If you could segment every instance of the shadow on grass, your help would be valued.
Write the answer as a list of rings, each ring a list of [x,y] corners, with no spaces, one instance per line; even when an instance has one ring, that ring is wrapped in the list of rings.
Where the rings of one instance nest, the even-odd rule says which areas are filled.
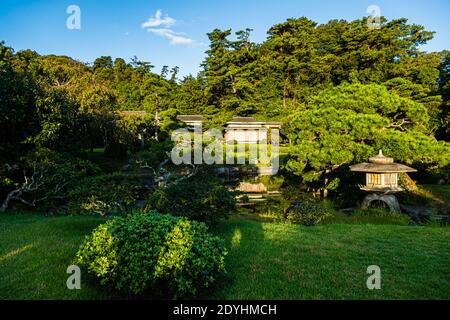
[[[228,253],[225,259],[225,267],[227,272],[220,275],[210,288],[204,289],[196,299],[216,299],[218,293],[223,292],[236,285],[239,280],[234,277],[235,274],[249,274],[250,280],[253,274],[259,272],[257,263],[261,260],[254,255],[259,255],[253,244],[258,243],[262,244],[265,240],[263,224],[256,221],[245,227],[241,227],[240,221],[239,217],[234,217],[234,219],[229,221],[223,221],[218,225],[211,228],[211,232],[225,239],[227,249]],[[255,283],[248,282],[246,287],[251,291]]]

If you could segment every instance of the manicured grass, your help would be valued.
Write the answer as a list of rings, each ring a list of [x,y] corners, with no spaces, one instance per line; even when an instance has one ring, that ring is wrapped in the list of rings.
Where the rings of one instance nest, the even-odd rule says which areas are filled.
[[[104,220],[100,218],[90,217],[57,217],[51,218],[28,214],[5,214],[0,216],[0,299],[92,299],[108,297],[108,292],[94,286],[82,278],[82,290],[68,290],[66,284],[68,274],[66,274],[67,267],[71,264],[84,236]]]
[[[450,295],[448,277],[450,270],[450,228],[438,228],[386,225],[328,225],[309,228],[292,225],[239,220],[222,223],[217,231],[226,237],[229,250],[229,254],[226,260],[228,274],[218,282],[209,297],[220,299],[448,299]],[[382,290],[368,290],[366,286],[367,277],[366,270],[369,265],[377,265],[381,268],[382,282]]]
[[[449,242],[450,228],[441,228],[383,225],[327,225],[309,228],[294,225],[242,220],[224,221],[212,231],[226,238],[229,253],[226,259],[228,273],[220,278],[214,286],[202,294],[200,298],[229,299],[378,299],[388,298],[392,299],[409,298],[415,299],[436,298],[446,299],[450,297],[448,278],[450,262]],[[0,299],[107,299],[113,296],[106,290],[99,288],[82,276],[82,290],[67,290],[66,285],[66,269],[70,264],[84,236],[105,220],[93,217],[41,217],[33,215],[6,214],[0,216]],[[382,289],[371,291],[366,288],[366,270],[369,265],[380,265],[382,274]]]

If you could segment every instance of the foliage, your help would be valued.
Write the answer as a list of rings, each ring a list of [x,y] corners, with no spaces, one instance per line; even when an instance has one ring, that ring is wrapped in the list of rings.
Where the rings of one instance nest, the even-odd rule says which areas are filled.
[[[85,177],[93,176],[99,174],[101,171],[96,165],[86,160],[74,157],[69,154],[61,153],[45,148],[37,149],[23,158],[26,168],[30,169],[35,168],[45,172],[47,177],[46,180],[46,190],[51,189],[51,185],[64,183],[69,181],[72,185]],[[67,185],[67,189],[72,186]]]
[[[284,182],[284,176],[271,175],[269,176],[259,176],[255,182],[259,183],[263,183],[266,186],[268,191],[278,191],[282,186]]]
[[[448,143],[436,139],[448,141],[449,113],[449,52],[428,53],[421,50],[421,46],[433,38],[433,33],[403,18],[391,20],[381,18],[380,30],[368,28],[366,17],[352,21],[334,20],[320,24],[305,17],[291,18],[270,27],[266,41],[257,44],[251,40],[252,32],[249,28],[235,31],[215,29],[208,33],[209,47],[198,75],[178,79],[179,68],[166,66],[157,74],[151,62],[132,57],[131,61],[101,55],[90,65],[65,56],[40,55],[30,50],[15,52],[2,42],[0,48],[0,144],[1,160],[13,167],[26,152],[41,147],[74,155],[103,147],[107,156],[121,159],[143,150],[157,138],[163,147],[179,124],[175,117],[181,114],[202,114],[209,120],[204,127],[219,126],[234,116],[253,116],[259,120],[280,121],[285,124],[282,135],[290,145],[286,169],[299,177],[309,190],[342,194],[348,165],[366,160],[381,148],[386,154],[419,170],[417,177],[421,182],[448,179],[450,151]],[[22,181],[17,172],[5,171],[2,163],[0,189],[5,190],[20,185]],[[185,214],[190,217],[196,207],[206,209],[208,204],[194,202]],[[159,150],[149,161],[154,168],[161,157]],[[131,116],[126,110],[148,112],[145,116]],[[163,205],[163,211],[170,211],[170,205]],[[161,200],[167,195],[162,191]]]
[[[14,158],[19,157],[22,152],[23,147],[22,143],[37,130],[38,122],[35,104],[36,99],[34,93],[36,89],[36,85],[34,81],[28,77],[26,71],[14,69],[14,58],[12,49],[5,46],[3,42],[0,42],[0,153],[3,157]]]
[[[196,294],[199,289],[209,286],[215,279],[219,273],[224,271],[224,257],[226,253],[223,242],[220,238],[209,235],[206,226],[201,223],[152,212],[131,214],[126,217],[118,217],[96,228],[91,236],[87,238],[77,254],[77,263],[87,268],[88,272],[94,275],[103,285],[107,284],[120,291],[130,294],[141,294],[147,291],[156,292],[162,288],[169,288],[167,293],[178,297],[188,294]]]
[[[151,143],[151,136],[154,132],[154,128],[149,114],[130,114],[118,113],[115,118],[114,122],[114,126],[110,126],[107,134],[108,136],[108,143],[105,149],[105,155],[113,157],[125,157],[128,149],[133,152],[143,148],[146,143]],[[107,149],[110,149],[111,153],[107,153]],[[113,149],[118,148],[118,151]]]
[[[443,140],[450,141],[450,51],[446,50],[441,53],[441,62],[439,68],[439,73],[438,84],[439,88],[438,91],[441,95],[443,100],[442,105],[439,116],[439,126],[437,136]]]
[[[232,115],[250,115],[256,112],[255,105],[251,99],[255,86],[254,72],[256,67],[258,54],[257,45],[249,40],[251,29],[243,30],[236,32],[237,41],[230,41],[227,37],[231,34],[231,30],[222,31],[217,28],[208,34],[211,43],[204,64],[204,73],[208,83],[207,89],[208,101],[208,107],[206,113],[212,115],[216,118],[224,119]]]
[[[188,179],[186,179],[170,184],[165,188],[156,190],[147,200],[147,209],[155,209],[162,213],[186,217],[195,220],[210,223],[215,223],[222,218],[227,218],[236,210],[235,201],[235,192],[230,191],[210,172],[204,171]]]
[[[302,201],[293,204],[288,208],[286,216],[288,221],[301,224],[307,226],[313,226],[319,223],[331,215],[329,209],[322,204],[318,202],[306,201]]]
[[[442,141],[438,142],[429,133],[428,121],[429,117],[426,109],[422,104],[408,98],[401,97],[381,85],[374,84],[366,85],[357,83],[353,84],[345,83],[334,88],[325,90],[318,95],[312,98],[309,108],[295,112],[286,126],[286,130],[292,145],[290,152],[291,157],[287,164],[287,168],[294,173],[302,177],[305,182],[320,182],[318,188],[329,190],[334,190],[338,188],[340,179],[339,169],[353,163],[367,161],[369,156],[376,154],[376,150],[382,149],[384,153],[398,161],[413,165],[420,164],[430,171],[445,167],[449,164],[450,154],[450,145]]]
[[[68,208],[70,213],[78,214],[89,213],[95,213],[101,215],[111,214],[130,207],[136,200],[139,197],[139,193],[142,188],[139,183],[134,177],[119,173],[111,173],[87,178],[81,181],[69,191],[67,196],[68,200]]]
[[[231,114],[245,116],[256,114],[261,118],[282,119],[290,113],[290,109],[300,103],[306,103],[310,97],[327,88],[338,85],[346,81],[358,81],[364,84],[375,83],[380,84],[395,78],[401,78],[423,88],[424,96],[417,96],[423,103],[425,99],[433,99],[440,60],[438,54],[429,54],[419,51],[418,46],[432,39],[433,35],[422,26],[407,23],[406,19],[387,20],[382,17],[380,30],[374,30],[367,27],[367,18],[359,19],[354,21],[332,20],[324,24],[319,24],[304,17],[289,19],[285,22],[272,26],[268,31],[268,39],[261,44],[252,43],[249,38],[252,30],[248,29],[236,32],[236,39],[230,39],[233,31],[216,29],[209,33],[210,47],[203,65],[205,78],[208,84],[207,89],[208,105],[204,112],[214,115],[218,122]],[[439,101],[429,105],[436,109],[439,105]]]
[[[146,145],[144,149],[135,153],[130,157],[129,162],[134,169],[156,168],[165,160],[167,159],[167,153],[172,149],[172,145],[171,141],[167,140],[163,142],[158,142],[154,140],[150,140]]]
[[[16,200],[30,206],[50,209],[64,202],[67,192],[77,185],[81,179],[101,173],[100,169],[91,162],[74,157],[69,154],[60,153],[44,148],[40,148],[22,157],[20,165],[24,172],[24,177],[11,179],[7,176],[2,180],[9,184],[9,193],[3,205],[5,210],[11,200]],[[20,172],[19,165],[17,165],[15,170]]]

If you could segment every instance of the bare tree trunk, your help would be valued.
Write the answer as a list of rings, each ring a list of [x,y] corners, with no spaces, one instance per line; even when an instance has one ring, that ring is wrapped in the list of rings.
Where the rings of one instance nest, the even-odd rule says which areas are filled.
[[[9,193],[8,194],[6,198],[3,202],[1,207],[0,208],[0,212],[6,212],[7,208],[8,209],[10,201],[16,198],[16,197],[20,197],[22,193],[22,190],[20,189],[16,189],[18,190],[14,190]]]
[[[0,208],[0,212],[4,212],[8,209],[9,205],[12,200],[17,200],[27,205],[34,207],[36,206],[36,202],[46,199],[47,197],[37,200],[35,199],[31,202],[25,200],[22,196],[24,192],[30,192],[35,191],[39,189],[40,185],[38,180],[42,177],[44,173],[40,171],[40,177],[37,172],[34,168],[33,174],[29,180],[24,173],[24,177],[25,181],[22,186],[18,189],[11,191],[7,196]],[[60,186],[61,185],[57,185],[56,190],[59,190]]]

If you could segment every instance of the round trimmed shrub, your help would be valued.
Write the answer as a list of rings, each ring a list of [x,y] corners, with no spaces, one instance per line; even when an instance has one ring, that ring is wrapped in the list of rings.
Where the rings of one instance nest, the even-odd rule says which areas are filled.
[[[286,215],[287,220],[307,226],[313,226],[324,220],[326,218],[330,216],[329,210],[320,203],[316,202],[308,201],[294,202],[288,209]]]
[[[136,294],[152,293],[158,296],[178,297],[190,294],[196,294],[200,288],[208,287],[216,278],[219,273],[224,271],[224,258],[226,254],[223,240],[215,236],[210,235],[205,224],[177,217],[152,212],[150,213],[136,213],[123,217],[117,217],[97,227],[89,237],[87,237],[77,254],[76,263],[83,267],[103,284],[127,294]]]

